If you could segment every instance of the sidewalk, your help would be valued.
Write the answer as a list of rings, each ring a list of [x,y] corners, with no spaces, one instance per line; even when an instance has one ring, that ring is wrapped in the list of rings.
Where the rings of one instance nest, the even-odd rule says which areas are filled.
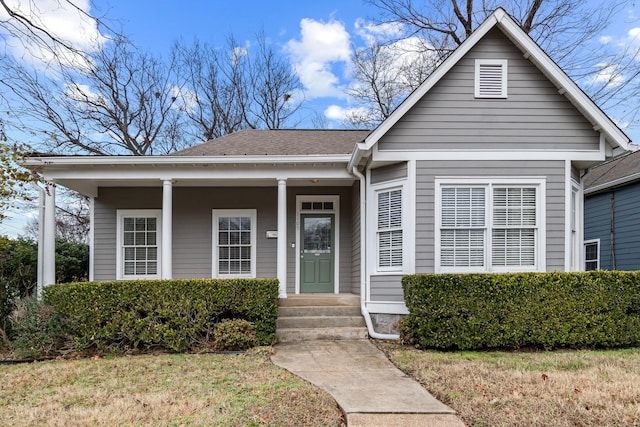
[[[283,343],[274,346],[273,363],[324,389],[333,396],[346,415],[348,426],[400,426],[409,427],[414,426],[463,427],[464,425],[452,409],[437,400],[415,381],[400,371],[387,359],[385,355],[366,339],[358,340],[317,340]]]

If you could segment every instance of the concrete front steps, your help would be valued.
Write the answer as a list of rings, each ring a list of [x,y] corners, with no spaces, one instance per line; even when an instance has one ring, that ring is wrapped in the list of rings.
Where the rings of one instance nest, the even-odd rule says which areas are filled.
[[[290,342],[321,339],[333,340],[338,339],[361,339],[367,337],[367,331],[364,320],[360,312],[360,296],[351,294],[306,294],[302,295],[294,295],[280,300],[279,315],[277,322],[276,338],[280,342]]]

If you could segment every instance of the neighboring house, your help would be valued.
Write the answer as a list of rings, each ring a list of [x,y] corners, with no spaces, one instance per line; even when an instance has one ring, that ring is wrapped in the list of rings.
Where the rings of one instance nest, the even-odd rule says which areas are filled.
[[[610,270],[640,270],[640,150],[591,168],[584,177],[585,210],[584,218],[585,270],[601,269]]]
[[[206,277],[278,277],[281,298],[300,293],[360,293],[363,312],[372,336],[378,323],[406,313],[400,277],[413,273],[513,272],[525,271],[573,271],[582,269],[582,171],[628,149],[629,139],[516,24],[501,8],[496,11],[387,119],[372,132],[344,130],[246,130],[167,156],[133,157],[105,157],[85,156],[30,158],[26,165],[40,172],[48,183],[74,189],[91,198],[91,280]],[[53,230],[54,191],[45,194],[43,282],[54,283]]]

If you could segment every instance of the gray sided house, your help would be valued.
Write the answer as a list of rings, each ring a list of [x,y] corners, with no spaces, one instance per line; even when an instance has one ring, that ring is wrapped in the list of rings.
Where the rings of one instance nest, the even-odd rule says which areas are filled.
[[[584,206],[585,270],[601,269],[610,270],[640,270],[640,150],[591,168],[584,178],[585,195]]]
[[[135,157],[106,157],[84,156],[30,158],[26,164],[41,173],[51,191],[44,192],[43,285],[54,283],[53,239],[55,186],[66,186],[90,197],[92,209],[91,280],[206,277],[278,277],[281,298],[304,293],[359,293],[364,316],[372,336],[388,336],[375,330],[376,320],[393,318],[407,313],[400,278],[411,273],[437,273],[549,271],[575,271],[583,269],[583,174],[588,168],[628,150],[629,139],[519,27],[502,9],[497,9],[390,117],[372,131],[330,130],[246,130],[167,156]]]

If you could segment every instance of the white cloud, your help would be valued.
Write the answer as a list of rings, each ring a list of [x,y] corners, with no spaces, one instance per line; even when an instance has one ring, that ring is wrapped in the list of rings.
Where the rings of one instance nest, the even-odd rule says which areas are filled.
[[[76,49],[86,52],[96,51],[106,42],[106,38],[101,34],[96,22],[88,16],[91,12],[91,5],[89,0],[74,0],[72,5],[65,1],[55,0],[31,0],[27,1],[15,0],[6,0],[8,7],[22,14],[31,20],[36,25],[43,28],[54,37],[59,39]],[[48,49],[44,49],[40,46],[36,46],[21,39],[14,34],[7,34],[7,31],[3,31],[6,41],[6,45],[14,56],[34,65],[45,64],[53,58],[53,53]],[[70,64],[80,67],[86,66],[86,63],[68,52],[62,52],[62,60]],[[0,8],[0,19],[12,22],[4,8]]]
[[[602,84],[606,86],[613,87],[619,86],[624,80],[624,76],[617,68],[614,64],[601,63],[596,65],[601,68],[599,72],[593,77],[592,82]]]
[[[172,95],[176,100],[172,108],[176,109],[180,111],[191,112],[194,110],[197,105],[198,101],[197,95],[193,92],[187,88],[181,88],[177,86],[171,86],[170,91]]]
[[[613,37],[611,36],[601,36],[599,40],[601,44],[609,44],[613,39]]]
[[[328,119],[340,122],[345,122],[349,118],[355,116],[366,116],[369,112],[364,108],[360,107],[354,108],[346,108],[336,105],[331,105],[325,109],[324,114]]]
[[[377,24],[363,20],[364,19],[360,18],[355,21],[355,28],[356,32],[360,37],[368,42],[381,41],[386,41],[390,39],[398,39],[404,34],[404,26],[399,23],[389,23]]]
[[[300,39],[290,39],[285,48],[289,55],[294,68],[306,90],[305,89],[307,99],[322,97],[344,97],[344,92],[340,87],[340,81],[333,69],[334,64],[348,63],[351,54],[350,43],[350,37],[343,24],[334,20],[325,23],[304,17],[300,22],[301,30]]]

